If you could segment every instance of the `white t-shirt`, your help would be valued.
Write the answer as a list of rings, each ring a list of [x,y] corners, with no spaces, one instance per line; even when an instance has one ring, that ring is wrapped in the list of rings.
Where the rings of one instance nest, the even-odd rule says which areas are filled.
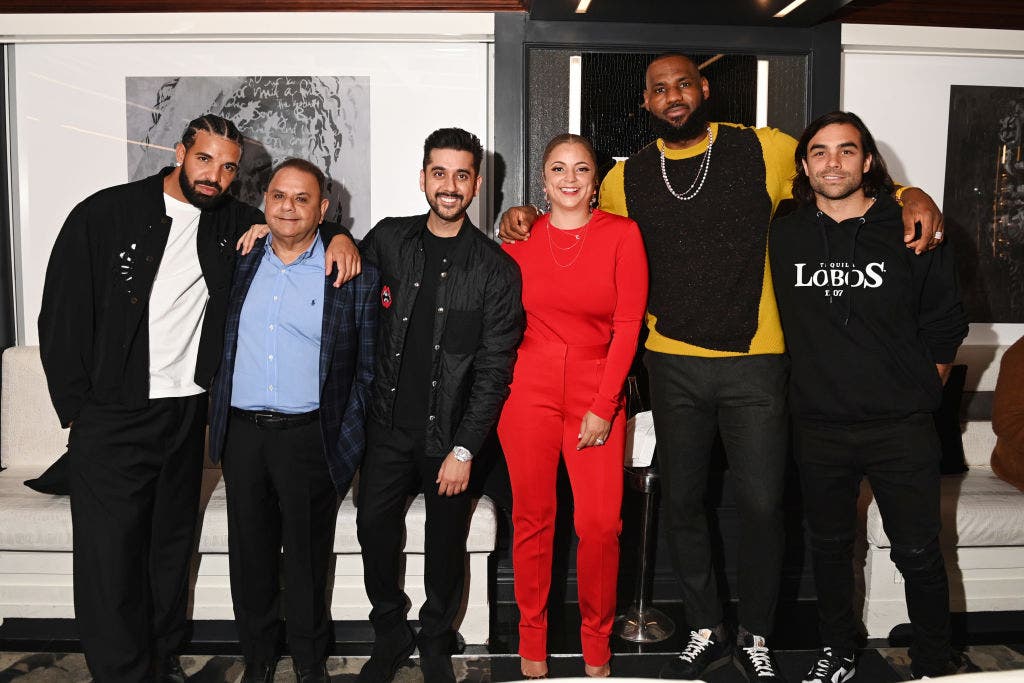
[[[153,285],[149,305],[150,385],[150,399],[196,395],[205,391],[194,382],[201,332],[208,299],[208,289],[202,272],[197,249],[197,234],[201,211],[192,205],[180,201],[164,193],[165,211],[172,220],[167,243]]]

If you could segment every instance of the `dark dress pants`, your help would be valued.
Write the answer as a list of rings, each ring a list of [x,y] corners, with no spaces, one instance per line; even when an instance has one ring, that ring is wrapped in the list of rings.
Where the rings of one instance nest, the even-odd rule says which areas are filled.
[[[772,631],[779,587],[784,538],[782,503],[786,469],[789,422],[786,407],[788,358],[773,354],[718,358],[705,358],[648,352],[644,355],[649,377],[663,499],[662,514],[671,558],[679,583],[690,628],[711,628],[722,622],[723,610],[714,571],[705,502],[710,460],[716,432],[721,434],[735,491],[741,527],[737,565],[740,624],[754,634],[767,635]]]
[[[206,393],[189,397],[156,399],[139,409],[115,404],[88,404],[74,422],[70,437],[70,472],[74,559],[74,589],[76,620],[87,663],[95,681],[151,681],[153,660],[178,653],[185,637],[189,571],[195,533],[201,480],[207,405]]]
[[[404,519],[408,496],[423,493],[426,509],[424,576],[426,600],[419,613],[420,629],[417,640],[421,655],[450,655],[455,643],[453,623],[461,606],[465,581],[466,544],[472,499],[468,492],[453,496],[440,496],[435,481],[443,459],[424,457],[424,432],[420,430],[390,429],[371,420],[368,424],[367,451],[360,470],[357,521],[358,538],[362,549],[365,588],[372,606],[370,617],[378,643],[397,636],[407,629],[406,614],[410,601],[402,589],[401,560],[404,541]]]
[[[854,584],[853,561],[857,500],[863,475],[868,477],[891,547],[890,556],[903,575],[908,612],[915,634],[910,653],[915,672],[944,672],[950,659],[950,625],[948,580],[938,542],[940,526],[940,447],[932,415],[923,413],[900,419],[849,424],[795,423],[794,440],[814,570],[822,644],[851,653],[857,644],[858,620],[853,610]]]
[[[331,622],[326,594],[337,512],[338,497],[325,460],[319,420],[286,429],[264,428],[233,414],[229,423],[223,461],[229,529],[229,554],[232,600],[243,654],[248,661],[267,662],[276,656],[280,630],[281,550],[283,545],[284,595],[287,643],[294,662],[300,666],[315,666],[326,659],[332,637]]]

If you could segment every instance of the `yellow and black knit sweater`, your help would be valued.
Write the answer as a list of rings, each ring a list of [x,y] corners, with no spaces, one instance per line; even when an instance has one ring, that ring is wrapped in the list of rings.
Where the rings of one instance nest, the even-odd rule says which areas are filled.
[[[707,141],[683,150],[665,149],[660,139],[610,170],[601,186],[601,208],[638,221],[648,254],[651,282],[648,306],[648,349],[669,354],[714,357],[784,353],[785,347],[773,290],[767,255],[768,228],[778,203],[790,197],[796,140],[778,130],[714,123],[711,128],[714,139],[709,171],[701,191],[692,201],[679,201],[668,192],[660,171],[660,150],[665,150],[667,175],[676,192],[684,193],[696,177],[707,146]]]

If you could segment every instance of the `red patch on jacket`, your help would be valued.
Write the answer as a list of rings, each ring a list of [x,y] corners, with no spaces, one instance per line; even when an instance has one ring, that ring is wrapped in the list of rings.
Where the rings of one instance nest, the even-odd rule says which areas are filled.
[[[384,308],[388,309],[392,304],[392,297],[390,288],[388,285],[384,285],[381,290],[381,303]]]

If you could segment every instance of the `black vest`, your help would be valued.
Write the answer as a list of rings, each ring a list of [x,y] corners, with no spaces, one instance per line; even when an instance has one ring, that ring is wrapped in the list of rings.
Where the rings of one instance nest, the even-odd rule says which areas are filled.
[[[766,188],[766,172],[762,147],[754,130],[720,125],[712,148],[709,171],[699,195],[688,201],[677,200],[666,188],[660,169],[660,152],[654,142],[627,160],[624,167],[624,189],[629,217],[638,222],[645,244],[650,266],[649,312],[657,317],[656,330],[661,335],[707,349],[747,353],[757,329],[772,203]],[[666,159],[666,171],[674,190],[683,195],[695,180],[704,154],[681,160]]]

